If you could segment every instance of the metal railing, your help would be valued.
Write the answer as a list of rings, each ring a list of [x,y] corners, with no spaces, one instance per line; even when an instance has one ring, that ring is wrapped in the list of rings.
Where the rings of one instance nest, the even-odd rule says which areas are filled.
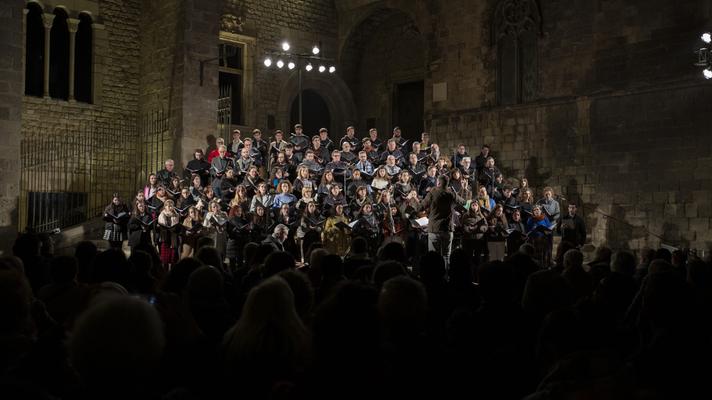
[[[100,215],[114,193],[119,193],[127,202],[145,182],[148,173],[161,168],[162,161],[172,144],[168,118],[163,111],[157,111],[140,118],[121,118],[109,121],[99,120],[71,124],[71,116],[66,117],[63,124],[53,124],[52,130],[38,127],[25,130],[21,145],[21,172],[18,217],[18,231],[45,232],[78,224]]]
[[[219,135],[227,141],[226,146],[232,139],[231,133],[232,127],[232,86],[228,84],[229,85],[221,85],[219,89],[219,97],[217,101],[217,122]]]

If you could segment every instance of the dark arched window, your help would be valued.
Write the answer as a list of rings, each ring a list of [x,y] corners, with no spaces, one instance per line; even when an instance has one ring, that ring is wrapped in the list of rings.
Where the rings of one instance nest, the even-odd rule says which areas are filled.
[[[538,71],[537,50],[538,38],[541,31],[541,14],[536,0],[499,0],[494,13],[492,33],[494,42],[497,48],[497,95],[498,103],[503,105],[520,103],[534,100],[538,95]]]
[[[49,89],[51,97],[67,100],[69,93],[68,87],[69,75],[69,32],[67,22],[68,17],[66,11],[61,8],[56,8],[54,11],[55,16],[50,33],[50,54]]]
[[[75,65],[74,88],[74,96],[77,101],[88,103],[92,103],[92,57],[93,53],[92,48],[92,19],[88,14],[84,13],[79,15],[79,24],[75,39]]]
[[[45,33],[42,16],[43,12],[40,6],[36,3],[29,3],[27,6],[28,11],[27,16],[25,54],[26,52],[25,69],[25,95],[43,97],[44,61],[44,44]]]

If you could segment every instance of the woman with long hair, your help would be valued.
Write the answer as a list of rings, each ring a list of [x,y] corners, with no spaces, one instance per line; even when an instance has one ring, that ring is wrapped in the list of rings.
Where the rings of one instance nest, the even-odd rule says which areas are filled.
[[[191,184],[189,188],[191,196],[196,204],[202,199],[204,195],[203,192],[203,188],[202,181],[200,175],[196,174],[191,174]]]
[[[352,199],[349,205],[350,210],[352,215],[358,213],[358,211],[362,209],[363,205],[367,203],[373,203],[369,195],[367,187],[365,185],[359,186],[356,190],[355,195]]]
[[[398,180],[394,186],[394,196],[396,201],[400,201],[404,200],[407,195],[415,188],[411,183],[411,174],[406,170],[404,170],[399,173]]]
[[[356,223],[353,228],[352,233],[353,237],[361,236],[366,240],[372,253],[378,248],[379,238],[379,232],[380,224],[373,211],[373,206],[369,203],[365,203],[362,207],[358,214]]]
[[[553,242],[553,235],[550,229],[550,222],[542,211],[541,206],[535,204],[532,208],[532,215],[527,221],[526,225],[528,241],[535,247],[535,257],[540,263],[541,267],[547,268],[551,262]]]
[[[532,215],[533,207],[535,202],[532,190],[528,188],[521,190],[518,200],[518,204],[520,209],[522,213],[522,219],[526,219],[525,216],[528,218]]]
[[[191,206],[188,210],[187,216],[185,218],[182,223],[183,227],[183,238],[182,242],[181,259],[189,257],[192,255],[197,247],[197,241],[202,235],[202,230],[203,228],[199,210],[195,206]]]
[[[251,198],[248,195],[247,188],[243,185],[238,185],[235,189],[235,196],[228,205],[228,210],[232,210],[234,206],[235,207],[240,207],[245,214],[249,210]]]
[[[103,239],[108,241],[111,248],[121,249],[123,240],[127,239],[127,227],[130,216],[130,211],[125,203],[121,199],[118,193],[114,193],[110,204],[104,209],[103,218],[106,223],[104,232]]]
[[[485,186],[480,186],[478,190],[477,202],[478,202],[480,207],[484,213],[488,214],[493,211],[495,206],[495,202],[489,195]]]
[[[256,193],[258,189],[258,185],[263,182],[263,181],[259,175],[258,167],[253,165],[248,168],[247,173],[244,178],[242,184],[247,189],[247,195],[251,197]]]
[[[487,244],[489,256],[489,261],[497,260],[502,261],[505,255],[505,248],[506,232],[508,228],[507,220],[503,208],[502,204],[497,204],[489,216],[488,221]]]
[[[293,184],[293,194],[298,197],[301,197],[302,189],[307,186],[314,186],[315,182],[311,180],[308,167],[304,164],[300,164],[297,168],[296,178]]]
[[[167,272],[178,260],[179,236],[177,225],[180,225],[180,217],[175,208],[174,201],[169,199],[165,201],[164,206],[159,215],[157,220],[160,238],[160,261]]]
[[[145,201],[150,201],[153,196],[155,195],[159,185],[158,182],[157,175],[154,173],[150,173],[148,179],[147,184],[145,185],[143,190],[144,194]]]
[[[228,217],[226,213],[222,211],[220,205],[217,201],[213,200],[208,204],[208,211],[205,215],[203,226],[207,231],[214,241],[215,247],[218,251],[221,257],[224,258],[225,254],[227,235],[226,231],[227,227]]]
[[[301,190],[301,194],[300,198],[296,204],[296,209],[303,213],[310,202],[311,203],[316,203],[316,199],[313,196],[313,186],[304,186]]]
[[[327,217],[332,214],[333,214],[333,210],[337,204],[343,207],[347,207],[347,203],[344,195],[341,190],[341,186],[338,184],[333,184],[330,188],[329,194],[324,200],[322,207],[322,216]]]
[[[304,262],[305,249],[308,249],[310,244],[319,240],[320,233],[322,232],[322,223],[324,222],[317,208],[316,202],[311,202],[306,204],[304,212],[302,213],[300,225],[297,230],[296,236],[300,252],[301,261]]]
[[[482,212],[478,202],[472,202],[468,211],[461,217],[463,234],[462,241],[462,247],[467,257],[471,257],[474,261],[475,265],[479,265],[483,259],[483,255],[486,255],[487,247],[486,234],[488,230],[488,222]]]
[[[181,193],[183,188],[182,185],[182,181],[178,176],[174,176],[171,178],[171,182],[167,190],[169,195],[174,201],[177,200]]]
[[[260,205],[268,209],[272,207],[274,199],[274,195],[268,192],[270,191],[266,182],[260,182],[257,186],[257,190],[251,200],[250,205],[249,211],[253,213],[258,205]]]
[[[279,194],[276,195],[274,199],[273,206],[274,209],[278,209],[285,204],[291,207],[295,205],[297,201],[297,197],[292,194],[292,186],[290,182],[285,179],[280,182],[278,187],[279,189]]]
[[[134,209],[128,224],[128,245],[132,250],[138,246],[144,245],[151,246],[151,233],[154,227],[153,217],[147,211],[146,203],[137,200],[134,204]]]
[[[374,174],[373,181],[372,179],[371,184],[372,188],[376,191],[381,191],[385,190],[390,187],[391,181],[385,168],[382,166],[377,168]]]
[[[230,208],[227,234],[226,257],[228,258],[231,271],[235,271],[242,263],[242,250],[245,244],[249,241],[248,239],[250,227],[250,221],[247,215],[247,213],[241,206],[235,206]]]
[[[224,335],[223,350],[227,372],[242,383],[241,393],[248,398],[266,397],[271,393],[275,383],[282,381],[292,381],[305,368],[310,340],[308,332],[296,311],[293,293],[288,284],[280,277],[275,276],[266,280],[249,291],[240,320]]]
[[[272,227],[273,223],[270,216],[269,211],[266,207],[259,203],[256,207],[251,219],[252,223],[251,238],[252,242],[260,243],[267,235],[271,234],[270,230]]]
[[[333,171],[329,169],[323,173],[320,184],[319,184],[316,195],[317,197],[317,201],[322,202],[321,198],[328,196],[331,186],[335,183]]]

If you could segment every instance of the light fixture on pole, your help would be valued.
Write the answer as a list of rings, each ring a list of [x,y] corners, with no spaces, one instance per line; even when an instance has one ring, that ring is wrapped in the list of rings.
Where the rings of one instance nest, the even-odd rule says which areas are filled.
[[[268,51],[264,63],[265,67],[271,67],[275,58],[274,64],[278,69],[282,69],[286,65],[289,70],[297,69],[298,87],[299,117],[299,123],[302,123],[302,68],[307,72],[311,72],[315,67],[314,65],[318,65],[317,70],[321,73],[327,71],[332,74],[336,72],[336,67],[332,65],[327,66],[323,64],[325,62],[330,63],[334,61],[320,55],[321,51],[321,43],[315,44],[311,49],[311,53],[294,53],[290,52],[291,46],[286,40],[281,43],[281,50],[277,51]]]
[[[704,79],[712,79],[712,35],[708,32],[704,32],[700,37],[703,43],[702,47],[695,51],[697,55],[697,61],[694,66],[703,67],[702,71]]]

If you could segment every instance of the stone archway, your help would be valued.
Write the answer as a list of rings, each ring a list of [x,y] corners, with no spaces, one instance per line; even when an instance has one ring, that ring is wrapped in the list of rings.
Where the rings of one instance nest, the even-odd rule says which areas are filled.
[[[341,47],[339,60],[342,67],[342,77],[351,90],[359,115],[356,125],[360,133],[374,127],[378,129],[381,137],[390,137],[392,128],[397,125],[401,127],[404,137],[411,139],[419,138],[424,126],[424,91],[426,75],[427,44],[412,14],[398,8],[378,8],[371,11],[354,26],[350,30]]]
[[[302,72],[302,91],[310,90],[321,97],[328,108],[330,115],[331,126],[330,133],[334,137],[345,131],[345,127],[354,123],[357,117],[356,107],[350,90],[338,74],[319,73],[315,71]],[[295,70],[290,76],[281,90],[277,108],[277,126],[289,127],[291,108],[298,95],[298,75]],[[311,135],[319,132],[308,132],[304,134]]]
[[[316,92],[310,89],[303,91],[302,97],[303,105],[303,113],[301,121],[299,118],[299,98],[294,99],[291,106],[289,127],[293,127],[297,123],[301,123],[305,132],[309,134],[317,132],[322,127],[326,128],[331,132],[334,128],[331,124],[331,111],[323,98]]]

